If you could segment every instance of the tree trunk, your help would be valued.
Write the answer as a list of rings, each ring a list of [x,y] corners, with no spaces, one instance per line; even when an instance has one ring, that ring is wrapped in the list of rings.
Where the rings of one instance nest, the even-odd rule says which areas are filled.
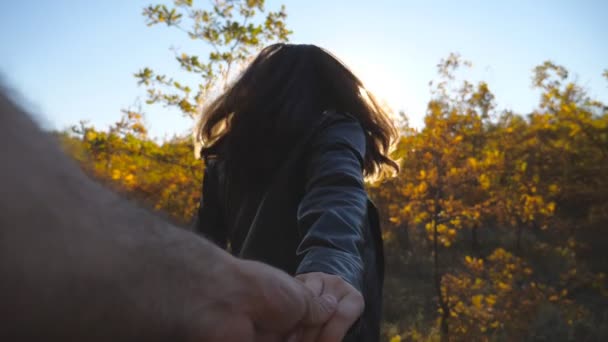
[[[542,230],[537,220],[532,220],[531,223],[531,229],[536,233],[541,231]]]
[[[523,231],[523,222],[520,222],[522,221],[518,219],[517,222],[518,226],[517,229],[516,246],[516,250],[520,252],[521,252],[522,248],[522,244],[521,239]]]
[[[449,342],[449,333],[448,318],[448,314],[444,313],[441,318],[440,326],[441,336],[441,342]]]
[[[477,257],[480,257],[480,246],[478,238],[478,225],[479,224],[475,223],[471,230],[471,250],[473,255]]]
[[[449,341],[449,327],[448,323],[449,315],[449,308],[443,295],[441,291],[441,282],[442,276],[439,269],[438,248],[438,234],[437,229],[436,218],[433,222],[433,245],[434,267],[434,280],[435,288],[438,299],[439,305],[442,309],[442,313],[440,321],[441,337],[441,341],[445,342]]]
[[[433,220],[432,224],[433,226],[433,243],[434,277],[435,288],[438,299],[438,303],[442,311],[441,319],[440,320],[441,342],[445,342],[449,341],[449,325],[448,321],[449,317],[449,308],[445,298],[443,296],[441,289],[441,285],[442,275],[439,268],[439,260],[438,253],[439,253],[437,224],[439,217],[440,210],[439,205],[439,191],[437,188],[435,198]]]

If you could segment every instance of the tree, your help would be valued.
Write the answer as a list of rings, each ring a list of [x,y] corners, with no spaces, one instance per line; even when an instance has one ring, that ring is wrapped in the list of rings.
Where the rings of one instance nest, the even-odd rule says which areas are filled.
[[[444,281],[445,290],[450,289],[447,300],[450,304],[453,321],[452,337],[456,340],[465,340],[488,341],[503,338],[509,340],[525,340],[530,334],[531,326],[540,307],[548,303],[557,306],[563,314],[564,322],[572,322],[584,316],[584,310],[568,298],[568,291],[535,281],[533,277],[534,271],[525,261],[502,248],[498,248],[484,259],[465,256],[463,269],[446,274]]]
[[[106,131],[97,129],[84,123],[74,127],[70,134],[63,134],[62,140],[66,149],[80,164],[86,173],[131,199],[166,214],[175,222],[181,224],[188,224],[193,216],[199,202],[203,169],[200,162],[191,157],[192,144],[190,139],[177,138],[163,143],[158,143],[148,137],[139,113],[125,110],[121,119]]]
[[[197,77],[197,84],[188,84],[184,81],[178,81],[166,75],[157,73],[147,66],[135,74],[139,84],[147,87],[147,104],[161,104],[179,109],[185,116],[195,119],[202,111],[206,103],[216,93],[226,88],[230,81],[261,47],[273,42],[286,42],[291,32],[286,26],[287,14],[284,5],[277,11],[266,12],[264,0],[212,0],[212,9],[199,9],[194,7],[192,0],[174,0],[172,8],[161,4],[147,6],[143,11],[148,27],[160,24],[183,31],[190,39],[199,41],[210,49],[206,59],[185,52],[177,53],[175,57],[181,68]],[[195,154],[197,158],[200,147],[195,139]]]
[[[192,0],[175,0],[171,6],[161,4],[145,6],[143,14],[149,27],[160,24],[183,31],[189,38],[199,42],[210,50],[206,58],[184,52],[176,55],[176,59],[182,69],[196,77],[196,84],[189,84],[158,73],[147,67],[134,74],[139,84],[145,86],[147,91],[147,104],[159,104],[177,108],[186,116],[195,119],[214,92],[223,90],[230,81],[261,47],[274,41],[286,42],[290,33],[285,22],[287,15],[284,5],[277,11],[266,11],[263,0],[212,0],[210,8],[195,8]],[[197,157],[200,146],[186,137],[175,137],[169,141],[158,143],[149,136],[140,110],[124,110],[121,119],[106,131],[82,123],[71,132],[62,136],[63,143],[89,174],[116,189],[122,193],[167,214],[177,222],[186,223],[190,221],[197,207],[202,181],[203,165],[192,156],[192,150]]]
[[[517,251],[522,249],[522,235],[526,226],[543,230],[555,212],[555,200],[560,188],[553,178],[546,177],[549,170],[555,167],[556,151],[544,142],[542,132],[536,129],[541,123],[542,119],[531,115],[529,122],[522,117],[506,111],[499,118],[493,130],[493,136],[488,142],[496,151],[500,151],[489,188],[490,195],[495,199],[494,214],[499,224],[515,229],[516,238],[515,243]]]
[[[544,144],[556,151],[555,162],[560,167],[546,174],[560,184],[562,188],[558,203],[572,217],[581,218],[595,215],[594,220],[608,221],[607,209],[608,201],[604,190],[608,185],[608,143],[608,106],[601,102],[590,98],[582,87],[568,79],[568,71],[563,67],[550,62],[546,62],[535,69],[534,86],[542,90],[540,108],[532,114],[536,131],[543,135]]]
[[[484,82],[475,87],[466,81],[455,92],[449,89],[454,79],[453,73],[460,65],[469,65],[453,54],[439,64],[438,68],[442,80],[434,90],[434,99],[429,103],[424,127],[421,131],[404,136],[400,143],[398,156],[402,158],[403,172],[392,183],[396,185],[392,203],[403,203],[392,207],[392,220],[397,223],[405,221],[408,227],[422,226],[426,229],[431,246],[433,261],[433,281],[440,314],[440,324],[443,339],[448,339],[449,329],[450,309],[443,281],[444,270],[440,262],[439,255],[442,247],[450,247],[456,239],[458,231],[469,227],[474,234],[491,202],[486,193],[488,178],[485,170],[490,167],[493,159],[484,149],[485,123],[493,106],[493,96]],[[474,240],[473,246],[477,249],[478,241]]]
[[[455,87],[455,70],[469,64],[453,54],[439,64],[440,82],[436,84],[428,107],[424,128],[418,131],[406,128],[394,156],[401,159],[402,173],[374,190],[379,203],[386,204],[392,226],[386,236],[397,236],[390,231],[402,227],[415,232],[419,227],[426,232],[431,253],[432,278],[425,281],[433,284],[438,314],[439,331],[442,339],[466,339],[489,340],[495,338],[522,339],[529,335],[545,307],[555,307],[556,322],[570,329],[589,317],[589,310],[574,301],[578,292],[604,295],[605,272],[594,273],[589,265],[601,264],[602,256],[584,262],[580,256],[585,243],[572,233],[584,224],[600,228],[605,221],[606,171],[605,154],[608,143],[606,132],[606,106],[587,97],[581,88],[572,83],[563,84],[568,72],[552,63],[545,63],[535,70],[535,79],[542,92],[539,107],[525,117],[506,110],[499,114],[494,111],[494,98],[484,81],[474,85],[466,81]],[[471,231],[471,254],[463,254],[461,240],[465,231]],[[477,232],[482,227],[492,239],[483,253]],[[422,338],[415,326],[402,335],[415,340]],[[529,231],[531,242],[527,251],[522,248],[522,234]],[[507,251],[512,231],[516,237],[514,252]],[[454,262],[458,258],[466,260],[461,264]]]

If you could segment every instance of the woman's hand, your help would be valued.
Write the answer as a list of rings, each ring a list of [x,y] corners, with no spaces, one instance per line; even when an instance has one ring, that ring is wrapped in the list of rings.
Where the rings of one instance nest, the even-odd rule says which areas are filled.
[[[322,342],[337,342],[342,341],[348,330],[360,316],[364,309],[364,299],[360,292],[347,282],[338,276],[319,272],[314,272],[297,275],[296,277],[317,296],[330,295],[336,298],[338,302],[337,308],[329,320],[324,326],[300,330],[297,337],[292,337],[292,341],[311,342],[315,341]]]
[[[227,310],[225,317],[220,317],[220,311],[215,314],[220,318],[215,324],[208,325],[207,329],[211,331],[215,329],[222,332],[215,339],[207,339],[207,335],[202,336],[201,341],[228,341],[225,337],[240,329],[244,329],[245,333],[239,339],[235,333],[235,339],[230,341],[284,341],[289,332],[311,329],[319,330],[330,319],[337,308],[338,297],[332,296],[332,292],[319,293],[311,290],[308,286],[302,284],[283,272],[260,262],[236,259],[238,270],[234,273],[240,277],[237,281],[231,280],[218,289],[214,297],[218,297],[223,292],[227,292],[220,302],[233,300],[233,304],[228,306],[236,311]],[[241,314],[244,319],[240,321],[233,316]],[[230,287],[239,287],[231,292]]]

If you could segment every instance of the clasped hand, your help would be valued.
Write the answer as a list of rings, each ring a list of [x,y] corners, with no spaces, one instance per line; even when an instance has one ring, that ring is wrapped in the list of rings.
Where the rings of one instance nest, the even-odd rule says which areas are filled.
[[[359,291],[338,276],[318,272],[296,275],[297,282],[286,274],[259,262],[238,260],[240,273],[244,277],[245,283],[228,282],[222,292],[227,293],[235,303],[234,311],[226,310],[223,323],[222,315],[217,312],[213,316],[218,317],[220,321],[206,323],[206,332],[215,331],[212,337],[206,334],[210,341],[317,342],[341,342],[348,330],[363,312],[364,300]],[[240,289],[241,284],[247,286]]]

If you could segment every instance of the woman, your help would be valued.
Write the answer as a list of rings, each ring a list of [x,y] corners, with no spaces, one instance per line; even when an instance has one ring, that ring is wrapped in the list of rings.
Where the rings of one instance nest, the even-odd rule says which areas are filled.
[[[276,44],[265,48],[232,85],[206,109],[198,126],[199,137],[203,142],[202,154],[206,163],[202,199],[196,223],[197,230],[219,245],[244,258],[261,261],[279,268],[299,279],[315,293],[332,295],[339,301],[335,316],[320,330],[301,332],[303,340],[343,338],[348,341],[375,341],[379,339],[383,269],[382,242],[376,209],[369,200],[364,188],[364,176],[376,176],[398,166],[387,154],[397,131],[387,114],[364,88],[360,80],[335,58],[321,48],[311,45]]]

